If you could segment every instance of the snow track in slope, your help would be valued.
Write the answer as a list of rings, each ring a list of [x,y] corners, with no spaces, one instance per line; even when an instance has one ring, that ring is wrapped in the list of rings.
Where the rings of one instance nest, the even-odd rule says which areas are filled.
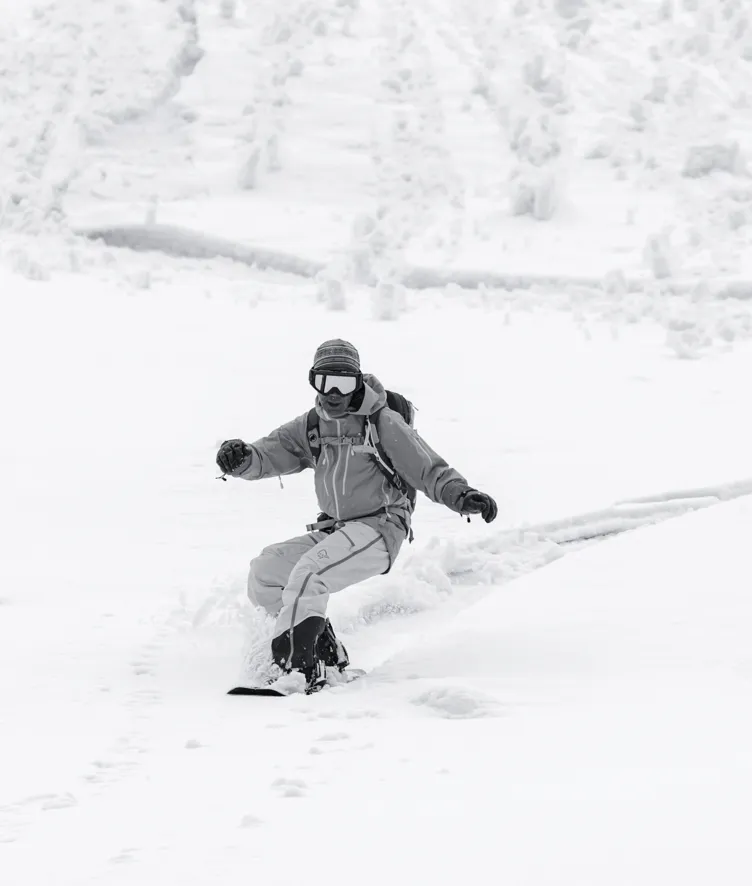
[[[414,636],[436,625],[448,623],[455,614],[515,580],[584,547],[639,528],[652,525],[750,493],[752,480],[719,486],[644,497],[644,502],[624,503],[605,509],[507,532],[491,533],[482,541],[462,541],[455,537],[436,538],[416,551],[407,548],[394,571],[387,576],[372,579],[331,598],[328,611],[337,632],[347,644],[353,664],[370,668],[385,661],[413,641]],[[229,648],[235,648],[241,680],[267,668],[274,619],[248,603],[244,585],[220,582],[194,613],[186,612],[184,629],[194,633],[198,643],[204,630],[214,643],[220,629],[228,629]],[[243,652],[236,649],[242,636]]]

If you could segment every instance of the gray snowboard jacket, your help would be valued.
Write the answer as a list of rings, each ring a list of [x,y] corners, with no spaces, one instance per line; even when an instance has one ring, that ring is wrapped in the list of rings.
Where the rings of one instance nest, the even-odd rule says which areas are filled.
[[[308,439],[308,412],[301,415],[250,445],[251,456],[234,474],[248,481],[297,473],[311,467],[315,472],[315,487],[320,510],[341,523],[357,521],[372,525],[384,537],[392,564],[409,531],[412,508],[407,496],[399,491],[379,469],[372,456],[374,450],[366,436],[366,418],[386,405],[385,389],[373,375],[364,375],[365,391],[362,403],[357,410],[339,419],[330,419],[317,400],[321,449],[318,463],[314,459]],[[396,471],[409,485],[422,492],[430,499],[459,513],[463,494],[468,490],[467,481],[423,441],[416,431],[404,422],[400,415],[388,408],[383,408],[378,420],[378,432],[381,444]]]

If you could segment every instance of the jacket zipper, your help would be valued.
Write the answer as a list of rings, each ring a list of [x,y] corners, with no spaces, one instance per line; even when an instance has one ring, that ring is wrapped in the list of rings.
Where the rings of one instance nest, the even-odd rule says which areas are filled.
[[[329,468],[329,455],[327,447],[322,447],[323,451],[323,460],[324,468],[322,480],[323,486],[325,492],[328,496],[329,492],[327,481],[327,475]]]
[[[335,507],[335,517],[339,522],[340,518],[340,508],[336,488],[336,470],[339,458],[339,446],[335,446],[335,455],[332,464],[332,489]],[[336,422],[338,439],[341,435],[341,422],[337,420]]]
[[[346,488],[346,483],[349,466],[349,463],[352,451],[352,443],[351,443],[345,447],[345,458],[343,474],[342,485],[342,495],[346,496],[347,493]]]

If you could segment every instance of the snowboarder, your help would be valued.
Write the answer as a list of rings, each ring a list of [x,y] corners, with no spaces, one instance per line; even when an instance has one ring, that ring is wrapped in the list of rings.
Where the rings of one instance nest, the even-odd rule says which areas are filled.
[[[398,411],[387,407],[387,392],[375,376],[362,373],[357,349],[346,340],[326,340],[316,351],[308,380],[317,393],[315,409],[296,418],[251,445],[239,439],[224,441],[217,454],[217,464],[225,474],[248,480],[286,475],[314,468],[315,487],[322,514],[305,535],[268,546],[251,562],[247,589],[250,600],[277,618],[271,645],[272,657],[282,672],[301,671],[309,688],[321,680],[322,666],[336,666],[341,670],[349,663],[344,647],[337,639],[326,615],[328,596],[371,577],[388,572],[410,531],[415,489],[461,515],[478,514],[489,524],[497,515],[497,505],[491,497],[470,487],[465,479],[428,446]]]

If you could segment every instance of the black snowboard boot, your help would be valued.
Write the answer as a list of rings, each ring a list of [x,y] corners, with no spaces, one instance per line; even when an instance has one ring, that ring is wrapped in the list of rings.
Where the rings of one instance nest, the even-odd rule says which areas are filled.
[[[336,667],[341,673],[349,664],[349,658],[345,646],[336,636],[330,621],[326,619],[324,629],[318,638],[316,650],[317,658],[325,665],[329,667]]]

